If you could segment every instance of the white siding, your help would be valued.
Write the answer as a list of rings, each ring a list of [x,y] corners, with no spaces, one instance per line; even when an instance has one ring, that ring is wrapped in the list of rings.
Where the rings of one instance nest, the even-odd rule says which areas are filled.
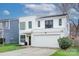
[[[21,17],[19,20],[19,24],[21,22],[26,22],[26,29],[24,30],[19,30],[19,37],[21,34],[25,34],[27,36],[28,33],[30,33],[32,37],[31,40],[31,44],[32,42],[31,46],[44,47],[59,47],[57,40],[59,37],[68,36],[69,30],[67,28],[67,20],[66,16],[50,17],[51,18],[41,18],[39,19],[35,16],[29,16],[25,17]],[[45,20],[53,20],[53,28],[45,29]],[[28,26],[28,22],[31,21],[32,21],[32,29],[29,29]],[[62,26],[59,26],[59,19],[62,19]],[[38,21],[40,21],[40,27],[38,27]],[[20,40],[20,36],[19,39]],[[20,43],[22,42],[18,42]],[[51,34],[51,35],[50,36],[50,34]]]
[[[31,33],[32,31],[36,26],[35,27],[35,22],[36,16],[30,16],[26,17],[23,17],[19,19],[19,24],[20,26],[20,22],[26,22],[26,30],[19,30],[19,33],[24,33],[28,32]],[[32,29],[29,29],[28,24],[29,21],[32,21]],[[19,27],[19,29],[20,29],[20,28]]]

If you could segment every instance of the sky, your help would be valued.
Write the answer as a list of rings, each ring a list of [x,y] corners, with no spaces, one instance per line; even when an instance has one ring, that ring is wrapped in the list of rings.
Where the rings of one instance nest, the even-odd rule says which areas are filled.
[[[36,4],[32,3],[28,4],[29,3],[24,4],[23,2],[23,4],[17,3],[0,3],[0,19],[16,19],[20,17],[34,15],[49,15],[62,14],[62,9],[64,9],[59,6],[62,6],[60,2],[60,4],[57,4],[53,3],[55,4],[51,3],[53,4],[40,3]],[[71,7],[76,6],[74,5],[76,4],[72,4],[70,5],[69,3],[70,7],[69,5],[70,10],[68,12],[70,16],[70,19],[78,19],[79,17],[78,18],[79,12],[77,12],[77,10]],[[67,7],[67,4],[66,5]],[[72,5],[73,5],[74,6],[72,6]]]
[[[25,4],[15,3],[17,4],[13,3],[14,4],[10,3],[3,3],[1,4],[0,2],[0,19],[4,19],[13,18],[18,18],[23,16],[36,15],[42,15],[51,14],[49,15],[54,14],[60,14],[61,12],[62,11],[58,8],[56,8],[58,7],[53,4],[39,4],[41,3],[35,4]]]

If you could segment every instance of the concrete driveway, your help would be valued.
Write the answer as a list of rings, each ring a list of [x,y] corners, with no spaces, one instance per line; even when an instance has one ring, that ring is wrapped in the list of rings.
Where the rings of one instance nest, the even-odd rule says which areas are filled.
[[[0,52],[0,56],[46,56],[50,55],[50,54],[55,52],[56,50],[57,49],[44,48],[40,48],[30,47],[26,47],[26,48],[18,50],[12,51],[1,53]]]

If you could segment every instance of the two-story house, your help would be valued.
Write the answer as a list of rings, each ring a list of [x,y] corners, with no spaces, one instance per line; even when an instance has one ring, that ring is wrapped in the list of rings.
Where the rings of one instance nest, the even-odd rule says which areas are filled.
[[[0,19],[0,38],[4,38],[4,40],[5,38],[4,43],[8,44],[9,43],[18,43],[19,39],[18,41],[19,37],[18,39],[19,35],[19,29],[18,25],[19,21],[15,19]]]
[[[58,42],[58,38],[61,37],[68,36],[69,34],[69,26],[67,16],[67,14],[59,14],[61,15],[56,15],[42,16],[32,16],[20,17],[19,20],[19,44],[24,45],[25,40],[29,46],[30,45],[36,47],[54,47],[58,48],[59,46]]]

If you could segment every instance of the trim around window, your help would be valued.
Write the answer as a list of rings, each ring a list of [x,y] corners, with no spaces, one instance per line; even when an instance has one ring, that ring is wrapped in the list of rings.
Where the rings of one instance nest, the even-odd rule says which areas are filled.
[[[40,21],[38,21],[38,27],[40,27]]]
[[[10,19],[9,21],[5,21],[7,22],[6,25],[7,29],[10,29]]]
[[[25,30],[26,28],[26,22],[20,22],[20,30]]]
[[[45,28],[53,28],[53,20],[45,20]]]
[[[32,27],[32,21],[29,21],[28,24],[28,28],[31,29]]]
[[[59,26],[62,26],[62,19],[59,19]]]
[[[20,35],[20,42],[25,42],[26,36],[27,35]]]

